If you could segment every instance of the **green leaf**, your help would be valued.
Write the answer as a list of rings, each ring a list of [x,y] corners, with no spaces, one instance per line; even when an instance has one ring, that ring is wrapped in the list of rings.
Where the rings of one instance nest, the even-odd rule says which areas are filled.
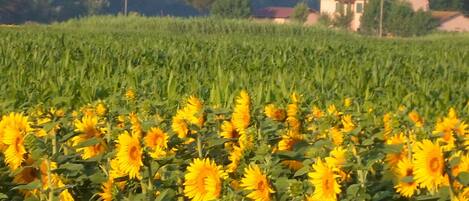
[[[401,153],[401,152],[403,148],[403,144],[388,144],[384,145],[384,147],[383,152],[387,154],[394,154]]]
[[[6,194],[0,193],[0,199],[8,199],[8,196]]]
[[[457,177],[457,180],[462,184],[465,186],[468,186],[469,184],[469,172],[460,172]]]
[[[100,141],[98,138],[95,137],[91,138],[80,143],[73,148],[80,148],[92,146],[97,144],[101,142]]]
[[[108,179],[101,173],[96,173],[88,177],[90,181],[94,183],[95,184],[100,184],[106,181]]]
[[[211,139],[207,140],[208,147],[210,148],[212,147],[221,145],[225,143],[226,142],[230,141],[230,139],[218,138],[213,138],[215,139]]]
[[[309,167],[307,166],[305,166],[299,169],[299,170],[295,172],[294,177],[296,177],[304,175],[310,171]]]
[[[24,185],[19,185],[15,187],[12,188],[12,190],[32,190],[41,188],[42,185],[40,180],[34,180],[34,181]]]
[[[66,169],[72,171],[81,171],[85,168],[84,167],[82,164],[66,163],[64,164],[63,164],[59,167],[62,169]]]
[[[452,158],[449,162],[451,168],[456,166],[459,165],[461,158],[459,157],[456,157]]]
[[[160,193],[155,199],[155,201],[172,200],[174,200],[174,198],[176,194],[174,191],[175,190],[170,189],[166,189]]]
[[[360,189],[360,184],[353,184],[349,186],[346,191],[347,191],[347,195],[350,196],[356,196],[358,193]]]

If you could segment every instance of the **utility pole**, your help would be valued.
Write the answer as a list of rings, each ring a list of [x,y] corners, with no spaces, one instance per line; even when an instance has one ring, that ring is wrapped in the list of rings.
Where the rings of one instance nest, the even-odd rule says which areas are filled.
[[[383,37],[383,16],[384,4],[384,0],[381,0],[380,9],[380,15],[379,30],[379,37]]]
[[[127,16],[128,6],[128,0],[124,0],[124,15]]]

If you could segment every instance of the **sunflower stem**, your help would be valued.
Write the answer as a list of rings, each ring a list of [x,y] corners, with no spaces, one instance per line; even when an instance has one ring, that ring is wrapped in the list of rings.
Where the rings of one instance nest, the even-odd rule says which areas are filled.
[[[202,151],[202,146],[201,141],[200,137],[201,138],[199,134],[197,137],[197,149],[199,158],[202,159],[203,156]]]

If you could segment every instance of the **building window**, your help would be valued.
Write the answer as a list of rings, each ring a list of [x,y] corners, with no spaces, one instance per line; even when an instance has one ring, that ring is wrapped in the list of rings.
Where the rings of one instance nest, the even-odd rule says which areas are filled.
[[[342,13],[344,10],[344,5],[342,3],[338,2],[337,1],[336,6],[335,12]]]
[[[363,13],[363,3],[357,3],[356,6],[356,12],[359,13]]]

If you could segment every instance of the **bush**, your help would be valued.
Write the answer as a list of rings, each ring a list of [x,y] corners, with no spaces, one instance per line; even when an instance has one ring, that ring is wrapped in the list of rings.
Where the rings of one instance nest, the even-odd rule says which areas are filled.
[[[216,0],[212,5],[211,10],[211,14],[217,16],[227,18],[245,18],[249,17],[251,10],[250,0]]]
[[[309,12],[309,8],[306,2],[302,1],[303,2],[299,2],[294,8],[294,12],[292,16],[293,20],[298,22],[302,23],[306,22]]]

